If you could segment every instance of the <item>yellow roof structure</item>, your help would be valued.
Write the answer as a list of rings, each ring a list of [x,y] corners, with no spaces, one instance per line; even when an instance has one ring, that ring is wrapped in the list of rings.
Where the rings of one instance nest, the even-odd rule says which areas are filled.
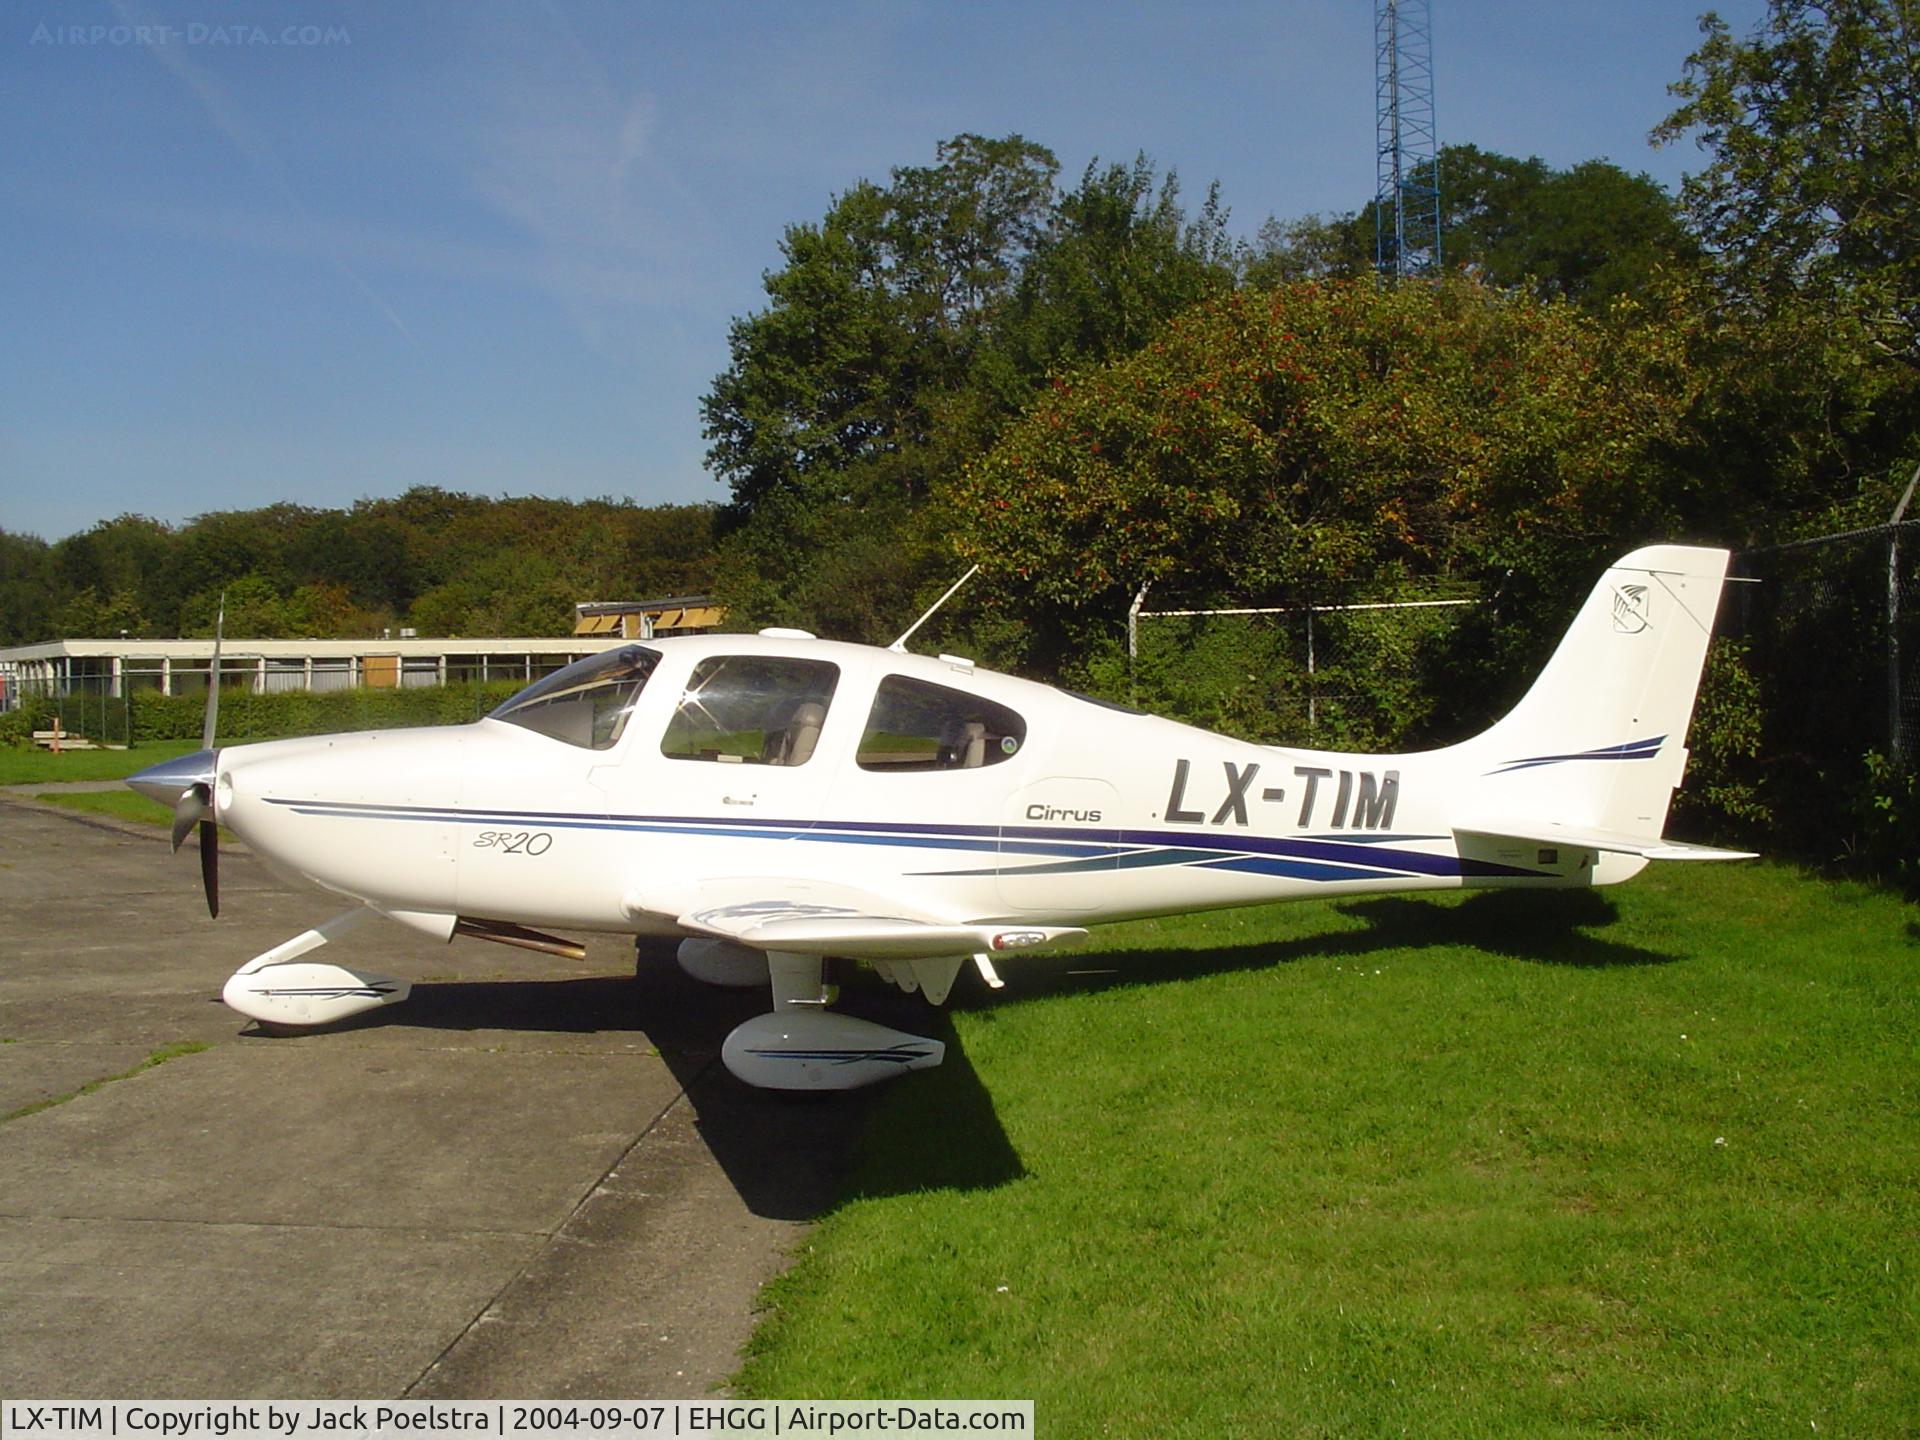
[[[650,638],[657,635],[717,628],[725,619],[726,608],[703,594],[626,602],[581,602],[576,604],[576,622],[573,633],[577,636],[621,636],[625,638]]]

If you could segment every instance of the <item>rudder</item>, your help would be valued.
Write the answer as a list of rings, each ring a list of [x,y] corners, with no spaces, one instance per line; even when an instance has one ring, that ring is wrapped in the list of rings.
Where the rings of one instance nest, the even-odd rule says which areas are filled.
[[[1515,709],[1465,747],[1476,765],[1480,801],[1493,810],[1552,816],[1563,824],[1652,839],[1661,836],[1671,795],[1684,775],[1687,733],[1730,555],[1723,549],[1664,545],[1641,548],[1615,562],[1596,584],[1543,671]]]

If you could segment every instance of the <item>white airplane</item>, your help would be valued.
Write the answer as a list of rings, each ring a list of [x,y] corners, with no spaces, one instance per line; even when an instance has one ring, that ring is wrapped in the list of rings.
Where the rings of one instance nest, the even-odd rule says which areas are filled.
[[[832,642],[787,629],[627,644],[540,679],[473,725],[354,733],[213,748],[214,687],[203,750],[131,776],[131,787],[175,808],[174,847],[197,824],[209,907],[217,915],[217,819],[285,879],[314,885],[350,902],[341,914],[242,965],[224,987],[229,1006],[269,1026],[321,1025],[406,998],[408,984],[302,958],[375,914],[444,940],[460,935],[579,956],[546,928],[678,938],[678,962],[697,979],[722,984],[772,984],[773,1011],[737,1026],[722,1047],[725,1064],[750,1085],[841,1090],[942,1061],[942,1043],[832,1011],[825,959],[853,959],[939,1005],[968,959],[998,988],[997,959],[1082,938],[1093,923],[1315,896],[1476,888],[1561,888],[1619,883],[1653,860],[1747,858],[1661,838],[1729,555],[1721,550],[1656,545],[1625,556],[1603,575],[1528,695],[1479,737],[1431,752],[1367,756],[1251,744],[978,668],[967,659]]]

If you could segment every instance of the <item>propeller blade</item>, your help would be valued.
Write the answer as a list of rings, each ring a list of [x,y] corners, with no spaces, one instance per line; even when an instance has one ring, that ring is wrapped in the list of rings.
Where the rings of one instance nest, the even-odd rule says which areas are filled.
[[[174,814],[170,834],[172,851],[176,853],[187,836],[206,814],[210,797],[209,786],[197,783],[181,792],[174,805]]]
[[[224,623],[224,590],[219,604],[209,678],[209,688],[203,723],[202,750],[212,750],[214,746],[218,709],[221,651]]]
[[[200,866],[204,890],[211,918],[217,919],[219,912],[218,855],[218,825],[211,819],[202,819],[199,823]]]
[[[197,825],[200,833],[201,868],[210,914],[218,916],[217,856],[218,834],[214,816],[214,791],[218,773],[218,755],[210,749],[186,756],[165,760],[129,776],[126,783],[137,792],[172,809],[171,846],[175,853]]]

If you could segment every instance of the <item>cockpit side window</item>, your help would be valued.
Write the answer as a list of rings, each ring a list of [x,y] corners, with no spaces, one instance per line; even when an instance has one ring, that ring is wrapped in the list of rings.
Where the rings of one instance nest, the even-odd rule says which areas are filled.
[[[633,706],[661,658],[657,652],[640,646],[627,646],[571,664],[525,688],[493,711],[491,717],[584,748],[607,751],[619,740]]]
[[[856,756],[860,768],[891,773],[982,768],[1013,758],[1025,741],[1025,720],[1007,707],[955,689],[897,675],[882,679]]]
[[[668,724],[661,748],[667,758],[738,764],[760,764],[792,767],[805,764],[813,755],[838,680],[839,668],[830,662],[778,656],[714,656],[697,664]]]

